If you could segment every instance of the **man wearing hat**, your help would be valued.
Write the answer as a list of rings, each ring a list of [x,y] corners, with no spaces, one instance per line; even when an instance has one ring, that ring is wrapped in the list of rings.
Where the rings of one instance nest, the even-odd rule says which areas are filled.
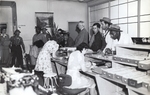
[[[103,19],[100,19],[101,24],[100,22],[101,26],[102,24],[102,29],[103,31],[102,32],[104,37],[105,37],[109,34],[109,30],[108,29],[112,23],[111,24],[111,19],[107,18],[108,17],[103,17]]]
[[[108,41],[106,47],[104,51],[106,54],[110,54],[115,53],[116,45],[120,44],[123,45],[133,44],[131,37],[127,34],[125,33],[121,30],[120,31],[120,27],[116,25],[111,25],[111,27],[109,29],[110,33],[109,34],[111,39]]]
[[[12,62],[11,66],[15,65],[15,67],[22,67],[23,69],[23,62],[22,49],[23,49],[24,54],[25,52],[25,47],[22,37],[19,36],[21,32],[19,31],[21,30],[16,30],[14,33],[14,37],[13,35],[10,39],[10,42],[11,40],[10,45],[12,56]]]

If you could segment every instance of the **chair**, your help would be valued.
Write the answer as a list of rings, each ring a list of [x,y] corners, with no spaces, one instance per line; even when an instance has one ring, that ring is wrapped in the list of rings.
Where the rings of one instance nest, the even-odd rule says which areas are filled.
[[[49,74],[44,73],[46,74],[43,75],[44,79],[44,87],[45,89],[49,89],[50,91],[54,91],[56,89],[54,88],[55,84],[54,85],[57,74],[53,73]]]
[[[72,82],[72,80],[71,76],[64,74],[60,74],[58,77],[58,82],[59,88],[58,88],[60,93],[64,95],[77,95],[81,93],[86,90],[86,88],[74,89],[67,88],[64,86],[70,86]]]

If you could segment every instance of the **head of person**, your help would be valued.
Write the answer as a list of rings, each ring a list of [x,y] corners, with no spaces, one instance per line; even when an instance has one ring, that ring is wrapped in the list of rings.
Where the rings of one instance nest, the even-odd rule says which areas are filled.
[[[83,21],[79,21],[78,24],[78,26],[79,30],[83,30],[84,28],[84,22]]]
[[[89,49],[89,45],[83,42],[84,43],[81,43],[78,47],[77,45],[77,50],[78,50],[82,52],[83,49]]]
[[[75,31],[78,33],[80,32],[80,30],[78,26],[78,25],[77,23]]]
[[[19,36],[21,32],[19,31],[21,30],[16,29],[18,30],[15,30],[14,34],[15,36]]]
[[[106,17],[103,17],[103,19],[100,19],[100,20],[102,27],[103,30],[107,30],[110,26],[112,23],[111,24],[111,19]]]
[[[67,32],[63,34],[65,42],[66,41],[67,41],[69,37],[69,32],[68,34]]]
[[[40,26],[36,26],[35,28],[36,34],[42,33],[41,32],[41,27]]]
[[[58,28],[58,33],[60,36],[64,36],[63,35],[66,31],[60,28],[59,30]]]
[[[46,28],[42,28],[42,33],[45,34],[46,34],[47,29]]]
[[[36,41],[32,44],[34,45],[38,47],[38,48],[42,48],[44,46],[44,42],[41,40],[37,40],[39,41]]]
[[[119,29],[121,28],[117,25],[111,25],[109,29],[110,33],[110,37],[115,40],[118,39],[119,40],[121,33],[119,33],[123,31]]]
[[[59,35],[60,34],[62,34],[64,30],[63,31],[60,27],[58,30]]]
[[[52,40],[48,40],[50,41],[47,41],[44,45],[42,49],[44,49],[48,51],[50,53],[55,53],[59,48],[59,46],[56,41]]]
[[[2,34],[6,34],[6,27],[2,27],[4,28],[1,28],[1,32]]]
[[[100,24],[98,23],[94,23],[92,27],[94,34],[95,34],[99,31],[100,27]]]

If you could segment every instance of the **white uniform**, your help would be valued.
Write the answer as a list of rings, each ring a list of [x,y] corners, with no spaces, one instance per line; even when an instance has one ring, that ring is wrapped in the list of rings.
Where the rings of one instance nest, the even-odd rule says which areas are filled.
[[[118,39],[115,40],[110,37],[110,34],[108,34],[109,37],[106,36],[106,41],[107,45],[106,45],[105,49],[108,48],[112,49],[112,51],[115,51],[116,47],[116,45],[120,45],[118,44],[124,45],[133,44],[133,42],[130,36],[127,34],[123,32],[119,32],[121,33],[119,41],[118,40]]]
[[[83,75],[79,72],[80,70],[85,71],[86,71],[86,62],[84,60],[84,55],[79,51],[73,51],[75,52],[71,53],[70,58],[69,56],[68,67],[67,74],[71,76],[72,78],[72,82],[71,86],[68,87],[73,89],[76,88],[94,88],[95,86],[95,85],[94,81],[90,78]]]

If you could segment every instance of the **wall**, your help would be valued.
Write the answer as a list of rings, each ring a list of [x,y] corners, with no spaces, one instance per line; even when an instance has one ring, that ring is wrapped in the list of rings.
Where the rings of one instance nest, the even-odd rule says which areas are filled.
[[[12,1],[16,1],[17,9],[17,21],[19,30],[21,30],[21,34],[20,34],[23,38],[26,47],[27,53],[28,53],[30,46],[32,42],[32,38],[35,33],[35,29],[34,28],[36,24],[35,21],[35,12],[53,12],[54,14],[54,21],[58,27],[64,29],[64,30],[68,30],[68,22],[78,21],[82,20],[85,21],[86,28],[87,26],[87,4],[85,3],[71,2],[67,1],[63,1],[47,0],[10,0]],[[9,0],[2,0],[5,1],[11,1]]]
[[[87,4],[83,3],[72,2],[58,1],[54,1],[56,2],[52,2],[52,10],[54,13],[54,20],[58,25],[58,26],[63,28],[64,30],[68,30],[68,22],[74,22],[79,21],[81,20],[85,22],[86,27],[87,29]]]
[[[11,7],[7,6],[0,6],[0,23],[6,23],[7,25],[7,34],[12,35],[13,32],[12,27],[12,11]]]

